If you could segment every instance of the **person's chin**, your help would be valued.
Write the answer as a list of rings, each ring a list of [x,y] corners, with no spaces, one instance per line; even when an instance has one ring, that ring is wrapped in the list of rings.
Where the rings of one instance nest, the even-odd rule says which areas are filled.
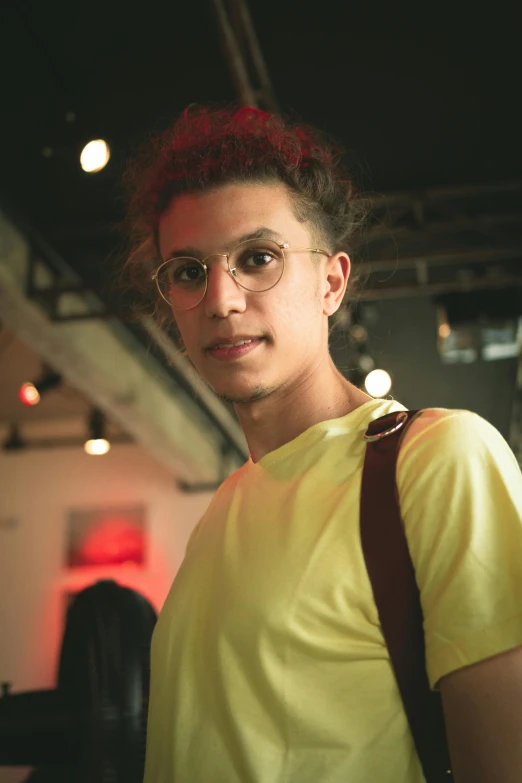
[[[217,382],[209,384],[216,394],[219,397],[227,402],[234,404],[247,404],[255,402],[265,398],[271,393],[271,389],[264,384],[258,382],[227,383]]]

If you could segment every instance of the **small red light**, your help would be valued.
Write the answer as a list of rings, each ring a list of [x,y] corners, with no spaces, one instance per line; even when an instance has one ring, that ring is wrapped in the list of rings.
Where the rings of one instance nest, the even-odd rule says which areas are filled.
[[[32,383],[24,383],[20,388],[18,394],[19,398],[24,405],[29,406],[33,406],[39,403],[40,399],[40,395],[38,391]]]

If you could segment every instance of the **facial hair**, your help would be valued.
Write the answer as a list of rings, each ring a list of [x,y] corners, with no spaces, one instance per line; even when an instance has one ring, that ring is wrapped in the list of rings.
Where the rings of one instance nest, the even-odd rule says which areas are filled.
[[[272,394],[273,390],[265,387],[257,387],[247,395],[241,396],[230,396],[225,394],[219,393],[215,390],[214,390],[218,397],[228,403],[235,405],[246,405],[264,399]]]

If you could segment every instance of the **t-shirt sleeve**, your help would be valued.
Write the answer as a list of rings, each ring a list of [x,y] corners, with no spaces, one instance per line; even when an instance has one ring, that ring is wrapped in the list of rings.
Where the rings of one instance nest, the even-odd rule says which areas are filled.
[[[435,690],[439,679],[450,672],[522,645],[522,475],[512,450],[498,431],[484,419],[469,411],[452,411],[439,409],[439,413],[416,430],[416,421],[412,425],[412,434],[401,449],[397,469],[397,485],[408,544],[414,565],[423,608],[427,671],[431,688]]]
[[[185,556],[193,544],[197,536],[201,526],[202,522],[202,517],[197,523],[191,532],[187,541],[185,549]]]

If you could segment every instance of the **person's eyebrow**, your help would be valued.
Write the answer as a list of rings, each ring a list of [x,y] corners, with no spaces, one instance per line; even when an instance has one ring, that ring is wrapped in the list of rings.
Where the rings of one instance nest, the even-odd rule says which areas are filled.
[[[218,252],[228,253],[239,244],[254,239],[269,239],[278,243],[283,243],[283,239],[279,233],[265,226],[261,226],[255,230],[235,238],[226,245],[220,250],[215,250]],[[166,257],[166,260],[177,257],[186,257],[203,258],[205,254],[200,250],[193,247],[186,247],[172,250]]]

